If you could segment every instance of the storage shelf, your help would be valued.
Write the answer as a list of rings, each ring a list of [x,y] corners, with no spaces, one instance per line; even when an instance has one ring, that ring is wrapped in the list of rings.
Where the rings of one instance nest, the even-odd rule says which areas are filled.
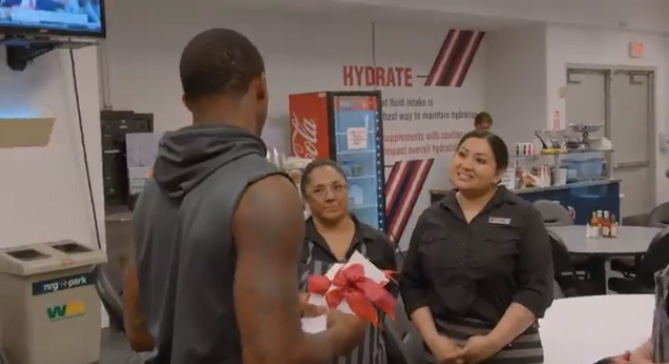
[[[513,159],[537,159],[543,157],[552,157],[572,155],[591,154],[606,153],[610,153],[614,151],[614,149],[609,149],[607,150],[582,150],[566,151],[558,153],[550,154],[543,154],[521,155],[514,155],[510,157]]]

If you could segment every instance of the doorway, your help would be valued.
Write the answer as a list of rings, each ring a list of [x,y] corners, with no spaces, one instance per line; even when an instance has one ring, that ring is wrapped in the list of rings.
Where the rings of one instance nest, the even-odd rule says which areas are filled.
[[[654,116],[654,75],[653,71],[622,69],[568,69],[567,74],[566,107],[567,123],[605,124],[601,130],[590,135],[594,138],[605,137],[612,141],[614,150],[607,161],[612,177],[621,181],[621,213],[624,225],[632,225],[645,224],[648,215],[655,205]]]

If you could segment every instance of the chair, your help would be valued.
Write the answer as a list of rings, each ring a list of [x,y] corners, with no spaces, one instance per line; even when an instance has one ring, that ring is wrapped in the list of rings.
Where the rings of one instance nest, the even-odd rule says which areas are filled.
[[[669,202],[667,202],[659,205],[654,208],[649,215],[649,219],[648,226],[655,227],[665,228],[665,227],[669,226]]]
[[[669,263],[669,227],[666,227],[652,239],[647,251],[641,260],[633,277],[613,277],[608,280],[609,289],[618,293],[634,294],[635,293],[653,293],[654,289],[654,273],[665,268]]]
[[[547,200],[536,200],[533,204],[536,209],[541,213],[545,226],[560,226],[573,225],[573,220],[568,210],[562,205],[558,202],[551,201]]]
[[[577,274],[572,263],[567,249],[560,237],[552,231],[548,231],[549,239],[551,246],[553,263],[554,277],[555,281],[563,291],[564,296],[573,296],[577,295],[575,282],[577,278]]]
[[[556,299],[565,298],[565,295],[561,287],[558,282],[554,279],[553,286],[553,298]]]
[[[625,256],[624,257],[612,259],[610,263],[610,267],[612,271],[615,271],[623,274],[624,277],[633,277],[638,268],[639,263],[641,259],[633,257]]]
[[[626,277],[632,277],[639,267],[640,259],[632,257],[621,257],[623,258],[611,259],[611,270],[622,273]],[[669,226],[669,203],[664,203],[655,207],[651,212],[648,218],[647,226],[663,228]]]
[[[122,288],[121,279],[111,271],[112,266],[104,265],[100,265],[95,268],[96,278],[96,289],[103,305],[108,314],[110,322],[110,327],[120,332],[125,333],[124,323],[123,319],[124,315],[124,305],[122,297]]]
[[[564,226],[573,225],[574,222],[567,208],[566,208],[557,201],[541,200],[537,200],[533,204],[536,209],[541,213],[543,220],[545,226]],[[590,265],[590,261],[588,257],[575,257],[571,256],[570,259],[576,271],[586,273],[591,269]]]
[[[594,282],[587,280],[581,275],[579,275],[575,268],[570,255],[566,246],[560,237],[552,231],[548,231],[549,239],[551,246],[553,260],[554,278],[565,297],[570,297],[589,294],[594,291]]]
[[[395,251],[396,266],[396,270],[398,273],[402,271],[403,265],[407,251],[403,251],[398,248]]]
[[[424,361],[424,349],[422,337],[409,319],[405,312],[405,308],[400,298],[398,298],[399,303],[395,308],[395,320],[386,317],[384,323],[384,339],[385,337],[389,364],[422,364]]]

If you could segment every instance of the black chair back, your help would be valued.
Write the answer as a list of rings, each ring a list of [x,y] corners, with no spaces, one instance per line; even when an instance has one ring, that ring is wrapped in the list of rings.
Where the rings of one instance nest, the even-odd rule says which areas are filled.
[[[559,236],[553,232],[549,230],[548,233],[551,246],[553,261],[554,275],[556,279],[564,276],[564,274],[575,274],[574,266],[573,265],[567,247]]]
[[[405,308],[400,298],[398,298],[399,303],[395,308],[395,320],[386,317],[384,323],[385,330],[383,332],[387,350],[388,358],[388,364],[420,364],[424,363],[424,352],[423,341],[418,331],[405,313]]]
[[[121,293],[122,291],[119,284],[115,285],[113,283],[112,273],[109,270],[106,265],[100,265],[95,268],[96,272],[96,289],[103,305],[108,314],[111,327],[121,332],[125,333],[123,316],[124,318],[124,305]]]
[[[554,279],[553,286],[553,298],[556,299],[564,298],[565,296],[565,294],[562,288],[557,280]]]
[[[395,252],[396,266],[396,270],[398,274],[402,272],[403,265],[407,251],[401,251],[400,249],[396,249]]]
[[[561,238],[556,234],[549,230],[548,233],[552,251],[554,274],[554,280],[559,286],[563,297],[569,297],[579,295],[582,289],[581,284],[567,248]]]
[[[654,287],[654,276],[655,272],[662,270],[669,264],[669,226],[666,227],[652,239],[647,251],[639,265],[639,269],[637,273],[637,281],[642,284],[644,288],[650,288]]]
[[[663,228],[669,226],[669,202],[663,203],[655,207],[651,212],[649,216],[648,226],[657,227]]]
[[[573,220],[567,208],[557,202],[546,200],[538,200],[533,203],[534,207],[539,211],[542,216],[543,220],[545,226],[564,226],[573,225]]]

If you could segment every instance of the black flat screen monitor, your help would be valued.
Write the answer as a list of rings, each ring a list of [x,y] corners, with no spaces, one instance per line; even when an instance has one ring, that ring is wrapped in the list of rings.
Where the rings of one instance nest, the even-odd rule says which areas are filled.
[[[47,34],[104,38],[106,34],[104,14],[104,0],[0,0],[0,34],[14,35],[35,34]]]

